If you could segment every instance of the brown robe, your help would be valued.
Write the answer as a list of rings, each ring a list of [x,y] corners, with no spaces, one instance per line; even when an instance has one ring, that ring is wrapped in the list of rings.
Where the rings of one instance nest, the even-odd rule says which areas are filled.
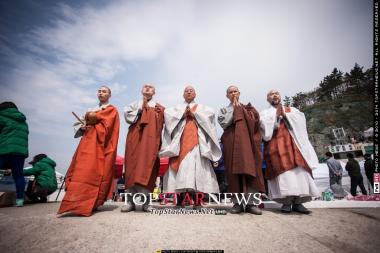
[[[247,105],[241,105],[241,107],[235,107],[233,114],[233,123],[225,129],[221,139],[223,146],[223,152],[225,164],[226,174],[228,185],[228,191],[232,193],[248,193],[250,187],[259,192],[265,192],[264,182],[261,168],[262,160],[260,149],[261,136],[259,129],[259,114],[254,107],[249,104]]]
[[[164,109],[161,105],[157,104],[155,108],[147,107],[144,108],[141,115],[137,121],[130,126],[126,141],[125,162],[125,187],[130,188],[137,184],[153,191],[156,179],[160,165],[160,161],[158,155],[161,143],[161,136],[164,120]]]
[[[273,135],[271,140],[265,143],[264,150],[264,157],[266,164],[266,170],[265,175],[266,179],[270,180],[289,170],[293,169],[299,166],[303,168],[312,176],[312,172],[303,157],[295,143],[289,131],[286,127],[283,120],[282,120],[279,125],[278,129],[274,131]],[[289,107],[285,107],[285,112],[290,112],[291,109]]]
[[[119,131],[119,115],[117,109],[110,105],[105,108],[96,112],[97,123],[85,132],[80,142],[74,155],[66,176],[65,184],[66,188],[66,192],[59,209],[58,214],[66,212],[71,212],[79,215],[90,216],[93,210],[104,203],[113,190],[112,185],[114,170],[114,166],[117,150]]]

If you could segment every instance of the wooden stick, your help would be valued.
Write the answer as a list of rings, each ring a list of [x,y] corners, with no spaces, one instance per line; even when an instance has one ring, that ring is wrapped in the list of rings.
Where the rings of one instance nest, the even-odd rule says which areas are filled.
[[[85,124],[79,117],[76,113],[72,112],[72,113],[81,124],[85,125]]]

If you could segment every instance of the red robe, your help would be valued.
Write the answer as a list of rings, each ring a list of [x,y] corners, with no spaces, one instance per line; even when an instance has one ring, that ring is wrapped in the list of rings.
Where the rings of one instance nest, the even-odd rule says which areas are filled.
[[[265,143],[264,150],[264,156],[266,163],[266,171],[265,175],[266,179],[270,180],[275,178],[286,171],[291,170],[297,167],[302,167],[306,171],[312,176],[312,172],[303,157],[293,139],[289,131],[286,127],[283,120],[282,120],[279,125],[278,129],[274,132],[271,140]],[[285,112],[290,112],[291,108],[289,107],[285,107]]]
[[[86,216],[90,216],[93,210],[104,203],[112,191],[112,183],[114,171],[114,166],[117,150],[119,131],[119,115],[117,109],[110,105],[105,108],[96,112],[97,124],[93,125],[90,129],[86,130],[78,146],[66,175],[66,192],[59,209],[58,214],[66,212],[71,212],[75,214]]]
[[[228,184],[228,191],[232,193],[248,193],[250,188],[260,192],[265,192],[264,182],[261,168],[262,158],[260,150],[261,135],[259,129],[259,114],[254,107],[249,104],[247,105],[241,105],[241,107],[235,107],[233,115],[233,123],[225,129],[221,139],[223,146],[223,152],[225,164],[226,176]]]
[[[160,165],[160,161],[158,157],[158,153],[161,145],[161,135],[164,119],[164,109],[161,105],[157,104],[155,108],[148,107],[143,109],[140,117],[136,123],[130,125],[126,141],[125,164],[125,188],[131,188],[136,184],[145,187],[151,191],[153,190]]]

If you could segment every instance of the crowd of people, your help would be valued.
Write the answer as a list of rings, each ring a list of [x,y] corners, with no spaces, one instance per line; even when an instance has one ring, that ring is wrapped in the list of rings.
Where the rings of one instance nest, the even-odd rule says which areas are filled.
[[[347,158],[348,160],[345,166],[345,170],[347,171],[350,178],[350,192],[353,197],[357,196],[357,187],[359,187],[362,194],[367,195],[371,188],[374,184],[374,179],[375,167],[374,162],[370,154],[364,154],[364,166],[365,174],[370,184],[368,191],[365,187],[363,182],[363,178],[359,162],[355,159],[353,153],[347,153]],[[343,168],[340,162],[334,158],[332,152],[326,152],[326,156],[327,158],[326,163],[329,170],[330,186],[332,189],[334,194],[339,198],[345,197],[345,193],[343,191],[342,184]]]
[[[193,86],[186,86],[183,93],[184,101],[173,107],[166,108],[154,100],[155,88],[152,84],[144,84],[141,91],[142,98],[124,107],[124,118],[129,127],[125,145],[124,181],[126,197],[125,204],[120,208],[123,213],[137,210],[133,198],[136,194],[145,195],[142,211],[150,212],[151,208],[149,197],[155,186],[160,164],[160,157],[169,157],[169,165],[163,176],[163,191],[175,193],[174,203],[177,208],[189,204],[201,209],[201,203],[195,200],[197,193],[244,193],[249,200],[244,204],[232,197],[233,206],[230,210],[231,214],[246,213],[261,215],[262,211],[255,202],[252,193],[266,193],[270,199],[282,204],[281,211],[285,213],[295,212],[306,214],[311,212],[302,204],[320,195],[313,179],[312,170],[318,167],[318,158],[308,138],[305,115],[296,108],[282,105],[280,92],[271,89],[267,94],[268,108],[259,113],[251,103],[240,103],[240,92],[237,86],[229,86],[226,91],[228,106],[222,108],[216,113],[212,108],[195,102],[196,92]],[[120,122],[118,110],[109,103],[111,92],[110,87],[102,86],[97,90],[99,103],[74,124],[75,133],[73,137],[81,138],[65,177],[65,194],[57,214],[69,212],[79,215],[89,216],[108,199],[112,198],[114,166],[118,143]],[[47,196],[56,190],[55,162],[44,154],[36,155],[31,163],[32,168],[23,170],[24,162],[28,155],[28,128],[25,117],[12,102],[5,102],[0,105],[0,168],[11,168],[16,187],[17,196],[16,205],[22,207],[24,200],[25,176],[34,175],[36,179],[29,186],[25,194],[31,202],[46,202]],[[356,160],[351,156],[346,168],[351,178],[351,194],[355,196],[357,185],[366,194]],[[328,152],[326,156],[330,174],[330,184],[341,184],[342,170],[340,163],[332,158],[332,154]],[[217,122],[222,127],[223,133],[219,141],[216,130]],[[368,159],[365,164],[370,177],[373,165]],[[224,173],[218,170],[223,165]]]

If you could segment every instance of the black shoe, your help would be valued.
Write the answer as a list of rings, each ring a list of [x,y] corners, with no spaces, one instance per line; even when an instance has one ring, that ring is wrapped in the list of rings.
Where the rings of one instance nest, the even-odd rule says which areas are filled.
[[[181,208],[185,206],[183,205],[182,204],[182,203],[184,199],[184,195],[183,193],[179,193],[177,196],[176,203],[176,208]]]
[[[247,205],[245,209],[245,212],[257,215],[262,215],[262,210],[256,206],[254,205]]]
[[[134,203],[130,202],[126,202],[121,208],[121,212],[130,212],[135,210],[136,208]]]
[[[40,203],[47,203],[47,197],[40,197],[39,202]]]
[[[236,203],[237,204],[233,204],[235,205],[230,209],[230,213],[233,214],[238,214],[244,211],[244,208],[242,204],[240,205]]]
[[[292,209],[291,204],[283,204],[283,206],[281,208],[281,212],[284,213],[291,213]]]
[[[309,214],[312,212],[306,208],[301,204],[293,204],[292,209],[293,211],[304,214]]]
[[[154,208],[148,204],[144,204],[142,207],[143,212],[152,212],[152,211]]]
[[[142,211],[145,212],[151,212],[154,208],[150,205],[151,199],[149,194],[145,194],[146,198],[146,200],[142,207]]]

